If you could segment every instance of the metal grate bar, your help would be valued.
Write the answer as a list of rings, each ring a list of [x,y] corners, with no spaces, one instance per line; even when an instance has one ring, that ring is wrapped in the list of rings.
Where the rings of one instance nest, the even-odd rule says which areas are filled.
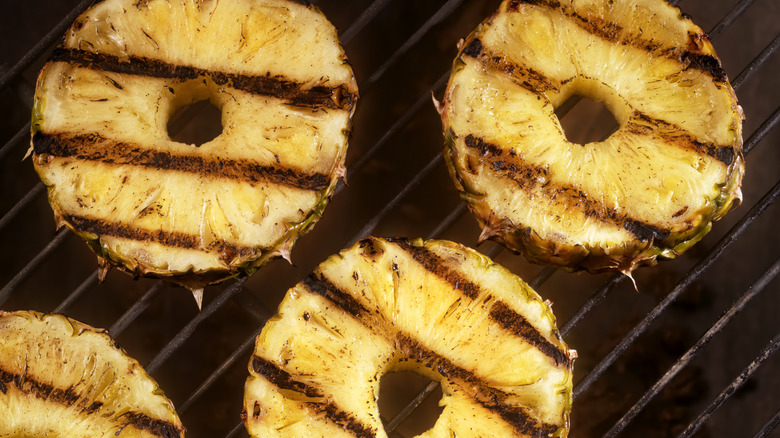
[[[56,232],[55,236],[39,253],[6,284],[0,292],[0,305],[2,305],[23,281],[25,281],[61,244],[69,234],[66,230],[62,228]]]
[[[743,83],[746,80],[770,58],[780,46],[780,34],[778,34],[773,41],[768,44],[751,62],[731,83],[734,90],[737,90]]]
[[[14,205],[0,220],[0,231],[1,231],[29,205],[34,201],[36,197],[45,191],[45,186],[42,182],[37,184]]]
[[[218,295],[182,329],[176,335],[152,360],[145,368],[151,374],[169,358],[191,335],[200,324],[202,322],[214,313],[231,297],[238,293],[245,284],[247,277],[236,280],[236,281],[226,288]]]
[[[5,143],[0,151],[0,160],[4,159],[11,151],[16,145],[21,144],[24,139],[29,137],[30,130],[31,126],[31,122],[28,121],[23,127],[19,129],[15,135]]]
[[[743,150],[746,155],[759,143],[761,139],[771,131],[777,125],[780,120],[780,105],[761,125],[749,138],[745,143],[743,147]]]
[[[716,37],[735,22],[754,2],[756,0],[742,0],[730,10],[727,15],[722,18],[720,22],[716,24],[708,34],[711,40]]]
[[[83,0],[51,30],[7,72],[0,78],[0,92],[17,76],[34,62],[41,54],[61,37],[80,13],[87,9],[88,6],[92,4],[94,0]]]
[[[157,281],[152,287],[148,289],[146,293],[131,306],[108,330],[112,337],[116,338],[148,307],[152,299],[164,288],[164,281]]]
[[[771,432],[780,425],[780,408],[775,413],[767,422],[752,438],[764,438],[768,437]]]
[[[389,68],[402,56],[421,40],[423,36],[429,32],[434,26],[438,24],[450,15],[464,0],[449,0],[428,20],[392,55],[377,69],[361,87],[362,89],[369,90]]]
[[[612,437],[624,429],[649,402],[689,363],[731,320],[745,308],[750,301],[761,293],[780,271],[780,259],[778,259],[732,306],[720,319],[716,321],[706,333],[665,373],[663,377],[656,382],[614,425],[605,435],[605,437]]]
[[[575,399],[587,390],[590,386],[649,326],[689,285],[711,266],[714,261],[740,236],[744,233],[747,229],[780,195],[780,181],[718,242],[718,243],[703,259],[696,264],[667,296],[639,323],[632,329],[608,355],[575,386],[574,391]]]
[[[734,394],[757,369],[767,359],[780,348],[780,334],[777,334],[762,351],[743,371],[740,375],[736,377],[732,383],[722,391],[719,395],[683,432],[680,436],[681,438],[693,436],[707,420],[730,396]]]
[[[206,390],[210,387],[239,359],[253,346],[256,338],[262,330],[264,324],[260,324],[257,330],[252,333],[218,368],[212,372],[192,394],[181,404],[177,410],[179,415],[183,415]]]
[[[64,300],[52,311],[56,313],[62,313],[88,290],[92,287],[98,284],[98,271],[96,270],[91,274]]]
[[[393,0],[375,0],[372,4],[368,6],[340,37],[342,45],[346,45],[371,21]]]
[[[353,163],[349,167],[347,171],[347,180],[363,167],[388,140],[410,122],[413,118],[422,108],[425,104],[430,102],[428,93],[424,93],[385,131],[381,138],[377,141]],[[439,78],[432,88],[435,90],[440,89],[444,84],[448,77],[448,73]],[[345,184],[341,181],[336,190],[334,195],[339,193],[344,188]]]
[[[356,243],[357,241],[371,233],[378,225],[380,221],[388,215],[401,201],[405,197],[417,186],[421,183],[424,178],[438,165],[443,161],[443,154],[437,153],[431,161],[409,181],[393,199],[383,207],[381,211],[372,217],[360,231],[354,235],[346,247],[349,247]]]
[[[617,273],[612,275],[598,291],[591,296],[575,315],[574,315],[561,327],[560,332],[562,336],[566,336],[588,313],[606,298],[606,297],[619,283],[628,279],[629,278],[621,273]]]

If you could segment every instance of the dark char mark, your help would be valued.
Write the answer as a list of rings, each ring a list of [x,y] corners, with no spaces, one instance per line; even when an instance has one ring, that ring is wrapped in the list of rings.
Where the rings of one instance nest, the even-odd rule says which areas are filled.
[[[501,301],[496,300],[490,310],[490,316],[503,327],[532,345],[545,355],[553,359],[558,365],[563,364],[569,367],[571,363],[566,352],[562,351],[548,340],[521,315]],[[428,271],[449,283],[457,290],[473,300],[481,295],[480,288],[477,284],[473,283],[457,270],[449,268],[439,256],[424,248],[413,245],[408,241],[399,239],[392,242],[401,247]]]
[[[292,169],[275,166],[266,166],[243,159],[236,160],[221,158],[210,159],[197,155],[174,155],[170,153],[141,147],[135,144],[108,139],[97,134],[70,135],[63,133],[44,133],[40,131],[33,134],[33,151],[38,155],[45,154],[60,157],[73,157],[84,160],[98,161],[110,164],[139,166],[164,170],[169,170],[251,182],[267,181],[272,183],[304,190],[321,191],[329,186],[329,176],[321,173],[308,174]]]
[[[351,110],[358,98],[355,94],[348,91],[345,85],[332,88],[318,85],[307,89],[301,84],[276,76],[254,76],[211,71],[191,66],[177,65],[162,61],[143,57],[131,56],[124,58],[112,55],[76,49],[59,47],[50,55],[50,61],[77,64],[90,69],[125,74],[171,79],[186,80],[202,77],[210,77],[217,85],[227,85],[239,90],[255,94],[277,97],[293,105],[305,107]]]
[[[75,404],[81,397],[71,388],[56,388],[49,384],[37,381],[29,376],[12,373],[0,368],[0,392],[6,393],[9,384],[17,387],[20,391],[30,394],[39,399],[70,407]],[[145,430],[154,435],[166,438],[180,437],[182,431],[175,425],[166,421],[152,418],[145,414],[133,411],[129,411],[121,417],[124,418],[123,427],[130,426],[140,430]],[[93,414],[102,407],[102,402],[96,401],[81,410],[87,414]]]
[[[508,395],[500,390],[489,387],[475,376],[473,372],[460,367],[446,358],[422,346],[414,339],[406,335],[401,334],[398,338],[398,344],[404,355],[439,373],[448,380],[456,384],[460,383],[461,389],[485,409],[495,412],[521,435],[536,437],[546,437],[551,436],[560,428],[558,425],[539,422],[523,407],[507,401]]]
[[[462,55],[478,60],[487,66],[497,71],[502,72],[512,78],[523,87],[537,94],[546,91],[559,88],[558,86],[552,83],[552,79],[547,77],[535,70],[526,66],[516,64],[509,61],[503,56],[498,55],[485,48],[482,43],[478,38],[473,38],[462,51]]]
[[[79,232],[86,232],[102,236],[110,236],[138,241],[146,241],[158,243],[166,246],[180,248],[198,250],[206,250],[219,254],[220,259],[229,263],[237,257],[252,257],[258,249],[251,247],[242,247],[219,240],[215,240],[206,248],[202,248],[200,237],[195,235],[179,232],[159,230],[149,230],[140,228],[134,225],[69,215],[64,215],[63,219]]]
[[[281,389],[297,392],[313,398],[324,398],[325,396],[320,389],[294,379],[289,373],[270,361],[255,354],[252,358],[252,369],[258,374],[263,376],[270,382]],[[330,420],[352,433],[355,437],[362,438],[376,437],[376,431],[372,428],[365,425],[349,413],[338,407],[334,402],[328,400],[322,403],[310,402],[305,403],[308,408],[323,414]]]
[[[712,143],[708,143],[700,140],[684,129],[672,123],[652,117],[639,111],[635,111],[624,128],[630,132],[656,137],[671,143],[679,147],[692,150],[698,153],[707,155],[721,162],[726,166],[730,166],[733,162],[735,158],[735,153],[732,146],[720,146]]]
[[[563,352],[539,333],[523,316],[516,312],[503,302],[498,301],[490,308],[490,316],[496,321],[509,331],[524,339],[546,355],[553,358],[558,366],[562,364],[570,369],[573,364],[568,355]]]
[[[579,189],[572,186],[550,183],[548,169],[534,166],[523,162],[514,150],[505,150],[499,146],[487,142],[482,139],[469,134],[464,140],[466,146],[477,151],[483,159],[495,170],[518,185],[522,189],[540,189],[552,202],[559,198],[571,208],[580,210],[585,215],[605,222],[617,224],[631,233],[640,241],[663,240],[669,236],[669,231],[631,218],[621,217],[612,209],[608,209]]]
[[[647,40],[635,35],[621,35],[623,28],[617,24],[604,20],[600,17],[584,16],[573,10],[563,9],[557,0],[514,0],[509,3],[507,11],[517,11],[521,4],[527,4],[552,9],[557,9],[561,13],[574,19],[577,24],[585,30],[611,43],[620,43],[630,45],[652,53],[658,51],[661,56],[667,56],[676,59],[688,68],[696,69],[709,74],[716,82],[727,82],[727,76],[718,59],[713,55],[698,53],[678,47],[671,47],[661,50],[663,46],[652,40]],[[706,36],[698,34],[690,37],[699,39]],[[691,19],[683,14],[683,18]]]
[[[363,315],[368,313],[367,309],[350,295],[342,291],[325,277],[313,273],[302,279],[302,284],[310,291],[327,299],[360,321]]]

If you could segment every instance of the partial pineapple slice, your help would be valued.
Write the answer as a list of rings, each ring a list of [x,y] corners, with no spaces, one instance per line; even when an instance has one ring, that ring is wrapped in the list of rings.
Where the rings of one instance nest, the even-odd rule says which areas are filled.
[[[49,189],[49,198],[59,223],[68,226],[85,239],[105,264],[116,264],[137,275],[165,277],[194,288],[230,277],[251,273],[269,259],[280,256],[287,258],[295,240],[318,220],[344,170],[348,133],[357,97],[357,85],[334,28],[316,7],[285,0],[104,0],[78,17],[40,74],[36,88],[31,140],[35,169]],[[166,127],[173,112],[182,107],[206,99],[221,110],[223,133],[198,147],[171,140]]]
[[[244,421],[252,437],[386,437],[380,418],[377,404],[380,376],[392,371],[414,371],[441,382],[444,396],[439,404],[445,408],[432,429],[419,436],[430,437],[450,436],[465,437],[566,436],[572,395],[572,370],[574,355],[560,338],[550,307],[521,279],[472,249],[448,241],[415,241],[368,238],[322,263],[315,271],[287,293],[276,316],[262,329],[249,365],[250,376],[245,386]]]
[[[676,256],[701,239],[710,229],[712,223],[741,201],[740,186],[744,169],[741,128],[742,113],[735,95],[706,35],[676,8],[661,0],[605,0],[507,1],[463,42],[439,109],[445,134],[445,154],[453,180],[483,228],[482,239],[491,238],[524,255],[531,261],[575,269],[630,272],[637,266]],[[604,141],[581,144],[569,142],[553,110],[575,94],[605,103],[621,127]]]
[[[130,358],[105,332],[61,315],[25,311],[11,312],[0,311],[0,420],[0,436],[25,437],[184,437],[184,429],[171,403],[164,395],[155,382],[134,359]]]

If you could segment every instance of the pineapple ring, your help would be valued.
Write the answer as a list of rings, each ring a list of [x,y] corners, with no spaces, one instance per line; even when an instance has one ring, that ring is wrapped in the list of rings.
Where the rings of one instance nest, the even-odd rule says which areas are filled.
[[[185,430],[172,404],[138,362],[130,357],[103,331],[61,315],[26,311],[0,312],[0,379],[0,436],[105,437],[109,436],[130,437],[183,437]]]
[[[102,274],[115,265],[136,275],[163,277],[195,289],[227,278],[250,274],[272,257],[288,258],[295,241],[319,219],[339,180],[343,176],[348,134],[358,95],[355,79],[333,26],[316,7],[285,0],[226,0],[209,2],[182,0],[102,0],[78,17],[39,75],[35,93],[31,147],[35,169],[47,187],[58,226],[67,226],[81,236],[98,255]],[[223,130],[217,137],[197,147],[172,140],[167,130],[168,122],[177,108],[206,99],[221,110]]]
[[[377,407],[380,377],[390,371],[411,370],[441,382],[443,411],[432,429],[420,436],[513,436],[567,436],[572,395],[572,368],[575,355],[560,338],[551,309],[537,294],[518,277],[472,249],[447,241],[415,241],[368,238],[330,258],[287,293],[276,314],[258,335],[245,389],[243,418],[250,435],[260,437],[386,437]]]
[[[741,201],[740,186],[744,170],[741,127],[742,110],[706,34],[676,8],[661,0],[597,0],[525,1],[505,0],[496,13],[482,24],[462,43],[442,102],[438,105],[445,136],[445,155],[452,178],[482,228],[481,240],[492,238],[534,262],[575,270],[620,271],[628,275],[639,265],[654,264],[658,258],[674,258],[701,239],[716,220]],[[618,121],[619,129],[603,141],[580,144],[569,142],[554,110],[574,94],[604,102]]]

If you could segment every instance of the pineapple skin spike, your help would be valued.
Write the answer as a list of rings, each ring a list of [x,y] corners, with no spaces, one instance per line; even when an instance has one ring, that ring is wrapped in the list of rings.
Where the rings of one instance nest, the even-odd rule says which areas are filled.
[[[624,0],[592,3],[593,10],[576,0],[556,2],[526,2],[506,1],[461,44],[444,97],[436,107],[441,116],[444,135],[444,155],[452,180],[482,229],[480,240],[491,239],[535,263],[576,271],[630,273],[638,267],[677,257],[704,237],[716,221],[741,202],[740,188],[745,168],[742,152],[742,110],[707,36],[676,8],[657,0]],[[692,122],[689,127],[680,115],[673,124],[659,116],[658,127],[669,141],[669,163],[681,156],[692,159],[672,143],[691,138],[707,169],[719,168],[697,181],[689,175],[662,174],[656,178],[677,179],[679,187],[690,186],[690,205],[677,200],[677,208],[652,220],[642,220],[645,211],[658,202],[649,195],[635,218],[625,200],[609,192],[636,190],[630,183],[615,183],[612,190],[596,189],[600,184],[583,185],[559,167],[552,168],[537,159],[534,141],[540,144],[552,138],[549,148],[559,148],[565,157],[570,149],[591,150],[606,156],[600,149],[621,147],[616,140],[579,145],[568,143],[552,109],[583,88],[580,70],[588,69],[578,65],[575,73],[554,73],[560,76],[544,76],[545,71],[566,70],[562,67],[536,60],[531,37],[503,34],[490,28],[511,21],[516,28],[523,28],[507,16],[539,14],[538,22],[530,17],[525,27],[537,26],[549,46],[544,53],[561,53],[561,66],[578,54],[565,52],[566,45],[548,41],[566,40],[570,34],[547,35],[546,18],[562,29],[568,14],[584,21],[568,25],[567,32],[591,43],[596,54],[601,47],[613,56],[602,58],[619,66],[633,62],[619,58],[642,44],[634,35],[630,15],[609,16],[612,7],[624,11],[635,7],[645,26],[646,38],[657,37],[653,68],[678,69],[666,78],[685,77],[687,81],[699,74],[703,89],[718,101],[711,134]],[[545,184],[568,184],[566,189],[597,205],[593,211],[617,223],[617,231],[601,240],[567,227],[567,218],[582,228],[576,214],[557,207],[548,208],[533,200],[558,195],[544,185],[516,189],[513,181],[487,181],[488,168],[502,166],[504,173],[510,166],[496,160],[509,156],[534,157],[533,165],[526,168],[545,178]],[[496,88],[496,95],[522,90],[543,103],[526,111],[555,120],[543,128],[551,133],[540,134],[540,123],[525,133],[472,122],[459,113],[489,111],[496,118],[523,123],[521,110],[504,116],[505,107],[462,107],[464,93],[472,76],[488,78],[474,88]],[[606,103],[621,126],[610,138],[616,138],[629,129],[651,136],[647,126],[637,124],[644,111],[660,111],[648,103],[636,104],[605,84],[583,94]],[[491,191],[531,192],[531,196],[518,195],[513,203],[499,205]],[[465,144],[470,136],[485,142],[479,159]],[[584,219],[584,229],[596,229],[599,220]],[[663,35],[653,34],[660,25],[674,29]],[[680,188],[674,195],[681,199],[689,193]],[[597,168],[605,180],[616,177]],[[644,184],[641,189],[651,192],[652,184]],[[689,115],[695,122],[701,115],[694,112]],[[608,48],[607,41],[624,49]],[[615,176],[632,181],[629,174]],[[561,217],[560,223],[544,218]],[[490,154],[500,154],[500,158],[490,160]],[[610,75],[609,64],[601,74]],[[576,161],[572,166],[587,165]]]

